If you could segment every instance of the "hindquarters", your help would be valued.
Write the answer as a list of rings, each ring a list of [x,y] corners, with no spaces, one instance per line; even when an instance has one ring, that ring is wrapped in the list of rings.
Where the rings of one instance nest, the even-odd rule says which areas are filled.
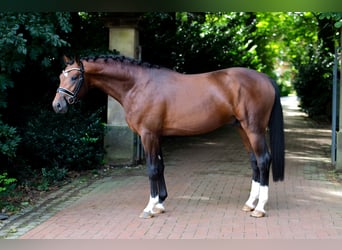
[[[253,171],[250,195],[242,209],[247,212],[252,211],[251,216],[256,217],[263,217],[266,215],[265,206],[268,200],[269,172],[272,165],[273,181],[280,181],[284,179],[284,138],[283,117],[279,91],[275,82],[262,74],[255,72],[256,78],[248,77],[249,83],[244,82],[244,86],[249,86],[243,89],[244,95],[239,104],[243,109],[238,110],[240,112],[240,125],[238,128],[246,148],[250,156],[251,166]],[[266,142],[266,131],[267,127],[269,128],[270,140],[270,148]],[[258,86],[255,90],[250,86]]]
[[[252,164],[258,170],[257,179],[268,186],[268,172],[272,161],[272,172],[274,181],[279,181],[284,179],[284,138],[283,117],[279,89],[274,81],[264,74],[251,70],[238,68],[233,72],[236,86],[238,86],[238,91],[239,95],[236,99],[235,110],[235,115],[241,126],[240,131],[244,144],[251,157]],[[266,142],[266,137],[267,127],[269,128],[270,142],[269,148]],[[265,169],[265,177],[259,176],[260,172]]]

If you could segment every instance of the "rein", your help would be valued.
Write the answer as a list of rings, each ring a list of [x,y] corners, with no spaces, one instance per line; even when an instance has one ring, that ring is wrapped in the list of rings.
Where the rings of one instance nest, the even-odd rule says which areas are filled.
[[[82,62],[80,68],[71,68],[67,70],[63,70],[62,72],[65,77],[67,77],[69,72],[76,70],[81,72],[81,75],[80,75],[74,91],[71,91],[65,88],[61,87],[60,86],[57,90],[57,93],[62,93],[68,96],[70,98],[66,98],[68,103],[71,104],[72,104],[78,101],[78,100],[77,96],[84,81],[84,70]]]

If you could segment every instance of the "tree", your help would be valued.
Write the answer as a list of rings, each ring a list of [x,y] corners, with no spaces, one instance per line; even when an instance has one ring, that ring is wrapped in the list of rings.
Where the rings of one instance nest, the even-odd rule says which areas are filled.
[[[334,21],[334,26],[337,30],[338,29],[342,28],[342,13],[340,12],[326,12],[324,13],[320,13],[319,15],[319,19],[326,19],[330,20],[330,19]]]
[[[342,21],[339,19],[325,18],[327,14],[314,13],[310,13],[311,22],[316,26],[310,31],[315,33],[311,42],[307,43],[302,46],[305,50],[302,55],[293,58],[292,62],[296,70],[296,74],[293,80],[294,86],[301,101],[301,107],[309,116],[317,119],[321,119],[326,117],[330,118],[331,98],[331,91],[332,73],[333,59],[335,48],[338,43],[338,33],[335,27]],[[339,14],[333,17],[341,16]]]
[[[247,12],[207,13],[178,12],[176,13],[149,13],[142,16],[140,24],[141,44],[143,48],[143,59],[175,69],[180,72],[193,73],[215,70],[226,67],[241,66],[252,68],[263,72],[278,80],[283,94],[287,95],[292,89],[291,76],[292,69],[289,65],[292,59],[306,54],[301,43],[309,43],[310,38],[315,36],[314,24],[310,24],[311,14],[295,13],[275,13],[263,12],[251,13]],[[282,66],[282,72],[275,71]]]
[[[59,33],[67,33],[71,31],[71,27],[69,21],[70,13],[18,13],[2,12],[0,15],[0,28],[1,32],[0,41],[0,109],[0,160],[3,162],[6,159],[14,157],[17,146],[20,141],[20,137],[15,128],[5,123],[10,122],[10,118],[1,116],[5,112],[8,102],[6,98],[10,88],[14,88],[14,79],[24,70],[26,66],[33,63],[39,65],[43,72],[47,72],[58,53],[57,52],[59,48],[68,46],[68,43],[60,37]],[[7,164],[0,164],[3,166]]]
[[[257,52],[257,44],[254,38],[255,24],[255,13],[236,12],[228,13],[204,13],[178,12],[176,13],[148,13],[143,15],[139,24],[140,31],[141,44],[143,48],[143,59],[172,68],[180,72],[193,73],[215,70],[222,68],[236,66],[243,66],[265,71],[270,74],[273,69],[272,63],[264,58],[260,58]]]
[[[232,12],[234,13],[205,13],[201,14],[193,13],[179,13],[179,27],[177,33],[177,41],[178,55],[176,63],[178,68],[183,71],[190,73],[196,73],[215,70],[228,67],[239,66],[249,67],[260,70],[270,67],[261,61],[256,52],[256,45],[251,35],[255,27],[255,13]]]

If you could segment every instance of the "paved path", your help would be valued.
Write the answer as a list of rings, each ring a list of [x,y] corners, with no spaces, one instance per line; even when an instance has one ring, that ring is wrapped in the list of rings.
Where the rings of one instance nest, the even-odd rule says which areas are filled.
[[[188,138],[167,138],[164,142],[164,151],[166,170],[166,181],[168,186],[169,196],[165,204],[167,212],[151,219],[141,220],[138,216],[147,203],[149,186],[144,168],[134,168],[119,171],[84,188],[77,196],[72,196],[67,204],[52,212],[46,212],[45,217],[50,213],[50,218],[35,218],[11,233],[6,233],[5,238],[40,239],[220,239],[277,239],[281,238],[292,239],[318,239],[342,238],[342,185],[337,180],[330,167],[330,128],[318,126],[307,118],[299,111],[293,98],[287,98],[283,100],[285,120],[286,144],[286,176],[284,182],[270,182],[270,197],[266,208],[268,213],[266,218],[257,219],[250,217],[248,213],[241,211],[242,206],[248,197],[251,179],[251,173],[248,160],[240,139],[234,129],[225,127],[207,135]],[[39,220],[44,221],[37,226]]]

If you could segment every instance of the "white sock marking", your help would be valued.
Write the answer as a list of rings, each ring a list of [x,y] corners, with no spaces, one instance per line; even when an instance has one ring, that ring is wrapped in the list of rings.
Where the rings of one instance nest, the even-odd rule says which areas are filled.
[[[268,186],[260,186],[260,190],[259,199],[258,203],[255,209],[256,210],[263,212],[265,212],[264,207],[268,200],[268,188],[269,190]]]
[[[154,197],[150,196],[150,198],[148,204],[144,210],[144,212],[148,212],[153,213],[153,209],[156,205],[157,203],[158,205],[159,198],[158,196]]]
[[[255,208],[255,203],[254,205],[255,201],[259,198],[260,187],[260,183],[257,182],[253,180],[252,181],[250,195],[248,199],[245,204],[252,208]]]

